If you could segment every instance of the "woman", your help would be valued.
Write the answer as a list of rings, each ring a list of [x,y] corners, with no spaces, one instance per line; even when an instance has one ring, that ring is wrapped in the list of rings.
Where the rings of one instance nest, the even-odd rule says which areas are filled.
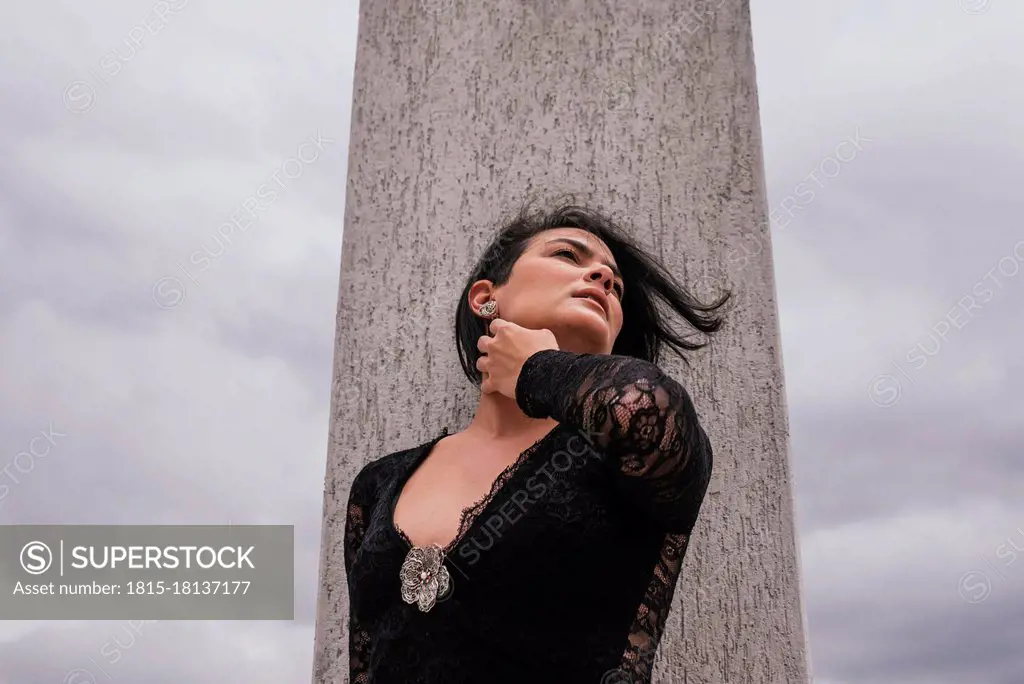
[[[715,333],[722,321],[712,314],[730,298],[728,294],[709,306],[696,301],[660,266],[607,218],[571,203],[548,213],[530,214],[526,208],[498,234],[467,281],[456,312],[456,342],[464,372],[482,390],[475,415],[467,429],[451,435],[446,426],[428,442],[378,458],[362,468],[353,481],[346,517],[345,556],[350,604],[350,666],[352,683],[388,684],[481,682],[551,683],[648,682],[687,544],[712,472],[712,448],[685,389],[656,365],[662,343],[680,352],[702,347],[667,328],[653,298],[657,295],[699,332]]]

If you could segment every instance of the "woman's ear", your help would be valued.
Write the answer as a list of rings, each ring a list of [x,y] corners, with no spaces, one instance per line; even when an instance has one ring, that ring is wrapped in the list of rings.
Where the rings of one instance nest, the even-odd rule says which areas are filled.
[[[488,280],[481,280],[474,283],[471,287],[468,296],[470,306],[473,312],[478,312],[485,303],[492,300],[495,288],[492,282]]]

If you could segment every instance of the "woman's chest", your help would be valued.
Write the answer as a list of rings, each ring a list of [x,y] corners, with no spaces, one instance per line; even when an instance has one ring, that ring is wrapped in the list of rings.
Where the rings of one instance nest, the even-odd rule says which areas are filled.
[[[605,461],[593,451],[571,441],[537,454],[517,468],[467,520],[461,533],[444,552],[443,563],[454,583],[454,595],[460,600],[470,600],[475,596],[486,596],[512,583],[528,585],[550,578],[551,568],[587,567],[596,558],[629,542],[629,517],[614,494]],[[413,546],[395,528],[391,516],[398,483],[392,483],[380,495],[371,515],[363,545],[356,558],[350,578],[358,611],[366,615],[378,614],[402,596],[401,570]]]

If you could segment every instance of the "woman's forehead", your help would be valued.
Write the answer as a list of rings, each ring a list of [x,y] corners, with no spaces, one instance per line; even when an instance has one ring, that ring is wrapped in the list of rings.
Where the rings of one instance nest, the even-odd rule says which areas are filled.
[[[537,248],[542,248],[553,242],[558,242],[564,244],[568,241],[582,243],[593,251],[608,256],[612,256],[611,251],[603,241],[591,232],[578,228],[566,227],[546,230],[537,235],[533,245]]]

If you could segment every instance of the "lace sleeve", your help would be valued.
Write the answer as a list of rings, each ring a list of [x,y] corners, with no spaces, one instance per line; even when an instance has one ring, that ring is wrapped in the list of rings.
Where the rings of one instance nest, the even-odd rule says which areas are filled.
[[[363,540],[371,508],[374,502],[375,491],[365,467],[357,475],[353,482],[348,501],[344,543],[344,559],[349,590],[349,664],[351,684],[367,684],[369,680],[370,639],[368,633],[358,620],[353,609],[352,584],[352,565]]]
[[[582,354],[560,350],[543,350],[532,355],[523,365],[516,387],[516,402],[526,415],[536,418],[550,417],[577,428],[612,459],[619,489],[625,497],[652,517],[668,532],[689,533],[694,525],[710,479],[712,467],[712,449],[685,388],[651,362],[624,355]]]

